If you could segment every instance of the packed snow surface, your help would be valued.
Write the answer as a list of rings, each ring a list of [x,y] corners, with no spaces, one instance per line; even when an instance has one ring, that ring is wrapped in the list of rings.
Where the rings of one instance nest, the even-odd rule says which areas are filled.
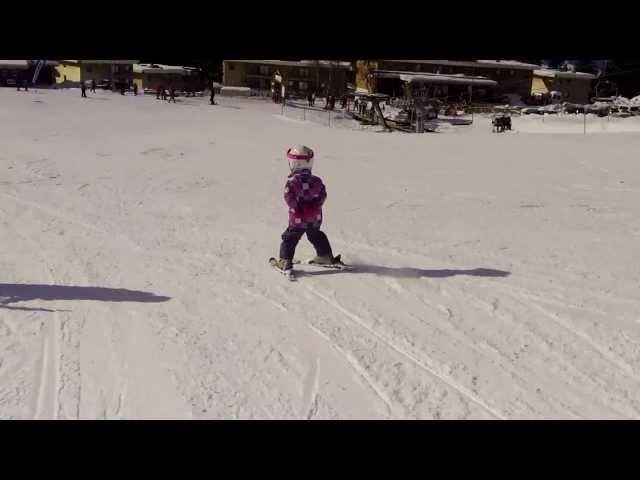
[[[0,260],[0,418],[74,419],[199,418],[320,419],[445,419],[636,418],[640,415],[640,140],[637,119],[591,119],[585,136],[582,118],[513,118],[514,131],[494,135],[489,117],[476,116],[471,126],[452,126],[441,135],[353,130],[346,116],[332,124],[282,115],[280,105],[253,99],[220,98],[213,107],[206,98],[181,98],[173,105],[148,96],[124,96],[101,91],[82,100],[79,90],[22,92],[0,88],[1,245]],[[299,267],[298,282],[288,282],[268,265],[268,257],[276,255],[287,218],[282,192],[288,170],[284,151],[293,144],[307,144],[316,151],[314,172],[324,179],[328,190],[324,227],[336,252],[356,268],[350,273]],[[314,253],[304,237],[296,255],[304,260]]]

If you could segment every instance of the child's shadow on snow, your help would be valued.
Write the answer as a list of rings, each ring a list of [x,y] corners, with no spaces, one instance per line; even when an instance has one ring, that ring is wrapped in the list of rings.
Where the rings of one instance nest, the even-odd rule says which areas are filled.
[[[84,286],[48,285],[32,284],[10,284],[0,283],[0,309],[51,312],[66,312],[70,310],[60,310],[35,307],[26,307],[10,306],[10,304],[34,300],[55,301],[55,300],[117,302],[128,302],[151,303],[166,302],[172,298],[158,295],[150,292],[138,291],[125,289]]]
[[[341,273],[346,274],[371,273],[381,276],[400,278],[444,278],[462,275],[465,276],[488,277],[505,277],[510,276],[511,272],[485,268],[479,268],[467,270],[437,269],[430,270],[407,267],[388,267],[372,265],[354,264],[350,270],[340,270],[328,269],[300,272],[304,276],[328,275]]]

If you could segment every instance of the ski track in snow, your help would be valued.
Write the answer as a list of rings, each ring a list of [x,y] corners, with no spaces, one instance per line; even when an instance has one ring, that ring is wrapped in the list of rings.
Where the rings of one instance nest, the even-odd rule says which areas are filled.
[[[34,419],[57,419],[59,414],[60,370],[60,341],[61,327],[58,312],[54,311],[52,321],[44,322],[44,332],[42,340],[41,359],[39,369]],[[56,283],[52,267],[39,252],[42,250],[39,244],[27,236],[22,234],[14,228],[13,233],[31,245],[34,253],[39,259],[41,263],[41,268],[45,273],[48,283],[52,285]]]
[[[470,392],[465,388],[443,374],[438,372],[429,366],[424,362],[385,336],[377,332],[370,327],[358,316],[324,294],[314,289],[307,287],[309,291],[326,302],[369,333],[382,341],[392,349],[416,364],[418,366],[462,395],[489,412],[497,419],[503,419],[507,418],[503,414],[489,406]]]
[[[387,395],[381,387],[377,385],[375,381],[359,363],[356,359],[352,358],[346,351],[341,348],[325,334],[311,324],[308,324],[309,328],[321,337],[327,341],[330,346],[342,356],[347,364],[374,393],[377,398],[383,403],[386,408],[387,414],[389,415],[397,408],[394,408],[393,402]]]

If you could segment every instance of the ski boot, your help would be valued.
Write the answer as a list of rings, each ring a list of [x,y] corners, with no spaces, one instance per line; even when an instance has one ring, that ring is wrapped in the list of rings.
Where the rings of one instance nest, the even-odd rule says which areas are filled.
[[[293,266],[292,265],[293,263],[291,259],[287,259],[279,258],[273,264],[274,267],[284,272],[289,271],[287,270],[292,270]]]
[[[269,262],[273,267],[275,269],[284,275],[287,279],[291,281],[296,281],[295,276],[293,271],[292,264],[293,263],[291,259],[281,259],[283,258],[277,259],[273,257],[269,258]]]

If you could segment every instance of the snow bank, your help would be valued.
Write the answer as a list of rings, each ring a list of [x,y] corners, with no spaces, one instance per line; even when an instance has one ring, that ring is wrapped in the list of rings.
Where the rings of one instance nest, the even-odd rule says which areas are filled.
[[[640,95],[637,96],[630,99],[622,96],[615,97],[611,103],[614,105],[619,106],[627,107],[636,106],[640,106]]]
[[[575,115],[569,114],[561,115],[557,114],[551,115],[547,114],[543,116],[535,115],[530,115],[512,118],[513,128],[517,132],[536,133],[561,134],[571,133],[580,134],[584,134],[584,114],[579,114]],[[600,117],[594,114],[587,114],[586,129],[587,134],[608,133],[619,133],[640,132],[640,117],[619,118],[613,117]]]
[[[251,89],[247,87],[237,87],[223,86],[220,91],[220,95],[225,96],[250,97]]]

